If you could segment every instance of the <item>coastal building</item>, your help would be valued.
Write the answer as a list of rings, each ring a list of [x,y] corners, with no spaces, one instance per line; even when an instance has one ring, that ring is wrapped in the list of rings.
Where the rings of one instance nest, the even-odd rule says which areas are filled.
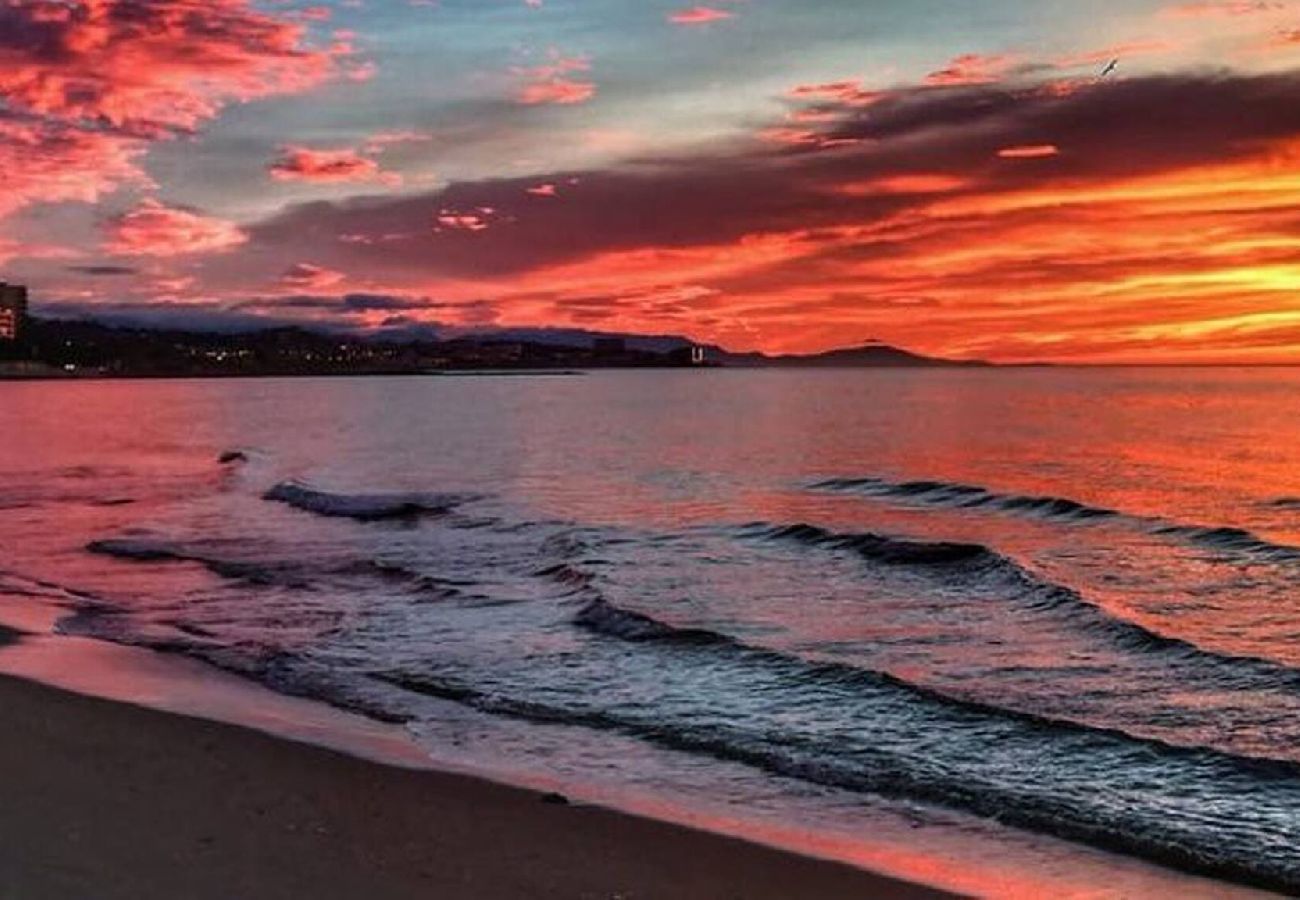
[[[668,353],[668,357],[676,366],[704,366],[708,364],[707,349],[703,346],[691,344],[678,347]]]
[[[21,337],[26,324],[27,310],[27,288],[0,282],[0,342],[17,342]]]

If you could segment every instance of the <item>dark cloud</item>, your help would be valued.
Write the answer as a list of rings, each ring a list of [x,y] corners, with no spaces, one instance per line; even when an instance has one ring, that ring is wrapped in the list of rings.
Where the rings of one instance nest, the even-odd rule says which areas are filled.
[[[704,154],[630,164],[607,170],[455,184],[440,192],[400,198],[373,197],[300,205],[250,228],[254,251],[267,256],[313,252],[359,276],[506,277],[609,252],[649,248],[684,248],[732,243],[748,234],[798,230],[811,236],[881,219],[933,201],[922,192],[871,190],[871,182],[917,173],[941,173],[962,179],[955,193],[987,193],[1144,174],[1204,163],[1223,163],[1300,132],[1300,72],[1252,76],[1208,73],[1017,88],[988,86],[895,90],[869,105],[849,104],[833,109],[834,119],[819,126],[834,149],[794,149],[755,142]],[[1044,143],[1060,147],[1057,156],[1024,160],[999,159],[999,149]],[[541,179],[561,186],[556,196],[542,198],[527,193]]]
[[[828,132],[830,138],[883,142],[878,151],[869,151],[867,156],[888,155],[890,142],[906,142],[916,164],[951,166],[974,154],[985,158],[1002,148],[1017,145],[1054,144],[1063,152],[1039,169],[1040,175],[1095,177],[1132,175],[1209,161],[1223,162],[1258,148],[1259,143],[1300,133],[1300,72],[1245,76],[1224,72],[1158,76],[1090,83],[1026,88],[978,87],[955,90],[910,90],[891,95],[865,110],[846,110],[847,117]]]
[[[136,274],[140,271],[136,267],[117,265],[72,265],[67,267],[68,271],[80,274],[101,277],[127,276]]]
[[[38,315],[63,319],[87,319],[117,326],[238,333],[277,327],[298,326],[330,331],[354,330],[364,325],[361,315],[370,312],[427,311],[454,307],[427,299],[380,294],[353,293],[338,296],[322,295],[299,295],[280,297],[261,297],[230,301],[159,302],[155,301],[105,302],[61,302],[41,304],[36,311]],[[427,330],[437,324],[420,319],[420,326]],[[390,320],[414,321],[404,316],[393,316]]]
[[[442,308],[447,305],[426,298],[410,297],[387,294],[350,293],[341,295],[312,295],[304,294],[279,297],[256,298],[240,301],[236,306],[241,309],[296,309],[330,311],[347,314],[375,311],[412,311]]]
[[[119,327],[226,333],[244,333],[272,328],[305,325],[304,320],[288,316],[275,316],[243,311],[220,303],[188,303],[142,302],[117,303],[98,301],[86,303],[42,303],[33,311],[39,316],[57,319],[82,319]],[[311,327],[328,328],[328,323],[311,323]]]

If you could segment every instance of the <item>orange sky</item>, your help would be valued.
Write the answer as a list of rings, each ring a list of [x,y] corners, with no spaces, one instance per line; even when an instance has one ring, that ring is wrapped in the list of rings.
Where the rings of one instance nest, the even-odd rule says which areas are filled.
[[[1075,5],[1040,3],[1041,20],[1011,25],[1029,6],[1001,0],[942,24],[868,3],[851,25],[826,8],[764,0],[607,12],[525,2],[306,6],[118,0],[0,0],[0,166],[8,181],[0,203],[0,276],[31,283],[39,311],[205,327],[300,322],[354,328],[551,326],[691,336],[739,350],[814,351],[878,338],[930,353],[1011,361],[1300,362],[1300,10],[1291,2],[1100,3],[1085,17]]]

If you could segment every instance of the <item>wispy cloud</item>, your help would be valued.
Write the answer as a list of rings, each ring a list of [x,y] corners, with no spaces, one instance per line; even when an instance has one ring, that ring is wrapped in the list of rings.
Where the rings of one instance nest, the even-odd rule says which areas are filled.
[[[524,82],[515,96],[518,102],[525,105],[542,105],[546,104],[569,105],[583,103],[595,96],[597,88],[594,83],[576,76],[590,71],[591,65],[587,58],[578,56],[568,56],[552,50],[547,62],[537,66],[516,68],[515,72]]]
[[[708,24],[732,18],[734,13],[728,10],[702,5],[682,9],[668,14],[668,21],[674,24],[687,26]]]

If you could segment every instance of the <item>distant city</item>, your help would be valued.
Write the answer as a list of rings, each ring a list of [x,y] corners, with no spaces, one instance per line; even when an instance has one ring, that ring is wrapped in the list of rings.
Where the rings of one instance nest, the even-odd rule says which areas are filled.
[[[12,285],[0,280],[0,347],[16,345],[23,337],[23,331],[27,317],[27,290],[24,286]]]
[[[283,326],[239,333],[213,332],[38,317],[30,313],[27,288],[0,282],[0,378],[13,379],[96,377],[224,377],[436,374],[440,372],[570,370],[601,368],[710,368],[722,366],[801,366],[892,367],[983,365],[925,357],[879,343],[807,356],[769,356],[757,353],[734,353],[677,336],[650,337],[548,329],[519,329],[445,338],[398,333],[359,334],[316,331],[304,327]]]
[[[0,283],[0,377],[184,377],[409,374],[472,370],[524,370],[611,367],[689,367],[709,364],[705,350],[687,343],[660,351],[633,348],[624,336],[595,337],[582,346],[484,336],[442,340],[327,333],[296,327],[277,327],[237,334],[110,325],[92,321],[41,318],[30,315],[25,287]]]

